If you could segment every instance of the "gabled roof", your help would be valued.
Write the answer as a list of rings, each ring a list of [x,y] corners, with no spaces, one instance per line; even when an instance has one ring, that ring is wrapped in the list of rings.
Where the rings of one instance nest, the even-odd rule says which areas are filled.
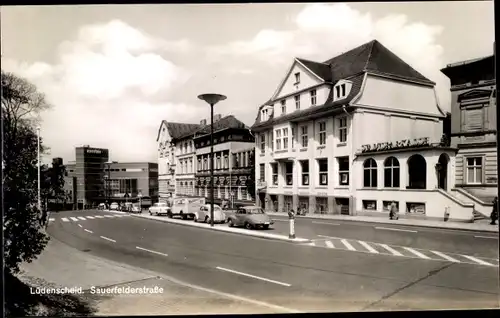
[[[326,81],[335,84],[340,80],[350,80],[354,82],[348,97],[334,103],[333,100],[332,92],[323,106],[315,106],[302,111],[296,111],[288,115],[272,118],[260,124],[260,110],[266,105],[272,102],[271,100],[260,106],[258,115],[252,128],[271,125],[280,122],[287,121],[290,116],[305,116],[302,112],[313,112],[318,111],[322,107],[333,107],[336,105],[346,105],[351,102],[352,98],[358,94],[362,88],[364,74],[369,73],[383,75],[395,79],[411,81],[424,85],[435,86],[435,83],[424,76],[389,50],[376,40],[371,41],[332,58],[322,63],[296,58],[297,61],[303,64],[318,76],[322,78]]]
[[[181,139],[193,134],[194,132],[200,128],[199,124],[182,123],[174,122],[169,122],[165,120],[163,120],[160,126],[157,137],[158,142],[163,124],[166,124],[167,129],[172,140]]]
[[[331,82],[331,73],[329,65],[324,63],[316,62],[308,60],[301,58],[297,58],[295,59],[301,63],[312,72],[322,79],[327,82]]]
[[[229,115],[224,117],[217,121],[213,124],[214,128],[214,132],[215,132],[227,129],[249,129],[249,127],[239,120],[232,115]],[[201,127],[194,132],[195,136],[195,138],[203,135],[210,134],[211,130],[211,125],[206,125],[202,127]]]

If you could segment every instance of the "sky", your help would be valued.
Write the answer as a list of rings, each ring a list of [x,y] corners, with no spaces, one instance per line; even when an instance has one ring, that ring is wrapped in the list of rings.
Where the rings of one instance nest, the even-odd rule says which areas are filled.
[[[157,161],[157,133],[162,120],[177,122],[196,123],[210,116],[210,106],[196,97],[203,92],[225,94],[228,98],[215,106],[215,114],[233,115],[249,126],[254,123],[259,106],[268,100],[284,77],[295,56],[321,62],[369,41],[376,39],[417,70],[435,82],[440,106],[446,110],[450,109],[449,80],[439,71],[449,63],[493,54],[494,28],[493,1],[465,1],[443,2],[427,2],[234,4],[190,4],[63,6],[13,6],[1,8],[2,70],[11,72],[32,82],[53,107],[42,114],[41,134],[50,151],[43,162],[60,156],[66,161],[75,160],[74,147],[85,145],[110,149],[110,160],[126,162]]]

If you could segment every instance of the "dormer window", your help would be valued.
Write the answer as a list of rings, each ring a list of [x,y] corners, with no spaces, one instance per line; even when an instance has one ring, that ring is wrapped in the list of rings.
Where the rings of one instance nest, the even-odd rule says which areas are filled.
[[[261,111],[261,121],[265,121],[269,120],[269,119],[272,114],[273,105],[266,105]]]
[[[286,114],[286,102],[287,101],[283,100],[281,102],[281,111],[282,115]]]
[[[352,85],[352,83],[348,81],[342,80],[335,85],[334,90],[334,97],[335,101],[340,100],[345,98],[349,95]]]
[[[299,84],[300,82],[300,72],[298,72],[294,74],[295,76],[295,84]]]
[[[311,106],[316,106],[317,100],[317,93],[316,95],[317,91],[315,90],[311,90],[310,92],[311,102]]]

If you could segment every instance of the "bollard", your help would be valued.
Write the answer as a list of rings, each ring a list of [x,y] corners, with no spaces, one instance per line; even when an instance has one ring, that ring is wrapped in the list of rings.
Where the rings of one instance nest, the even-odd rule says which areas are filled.
[[[295,216],[293,210],[291,210],[288,212],[289,218],[290,230],[289,234],[289,238],[291,239],[295,239],[295,231],[294,226]]]
[[[446,223],[449,219],[450,214],[449,211],[449,207],[446,207],[445,210],[444,216],[444,220]]]

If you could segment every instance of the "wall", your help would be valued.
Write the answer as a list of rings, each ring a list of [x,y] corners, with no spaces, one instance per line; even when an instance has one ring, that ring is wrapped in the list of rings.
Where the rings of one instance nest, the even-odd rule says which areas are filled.
[[[389,109],[400,110],[437,116],[445,116],[438,110],[436,96],[433,88],[426,86],[393,80],[372,75],[367,75],[366,82],[361,98],[355,103],[361,105],[374,106]]]
[[[282,87],[277,89],[278,91],[274,99],[278,99],[284,96],[295,93],[302,90],[319,84],[323,82],[319,78],[312,74],[301,65],[295,61],[294,62],[291,72],[288,75]],[[300,72],[300,83],[297,85],[295,85],[295,73]]]

